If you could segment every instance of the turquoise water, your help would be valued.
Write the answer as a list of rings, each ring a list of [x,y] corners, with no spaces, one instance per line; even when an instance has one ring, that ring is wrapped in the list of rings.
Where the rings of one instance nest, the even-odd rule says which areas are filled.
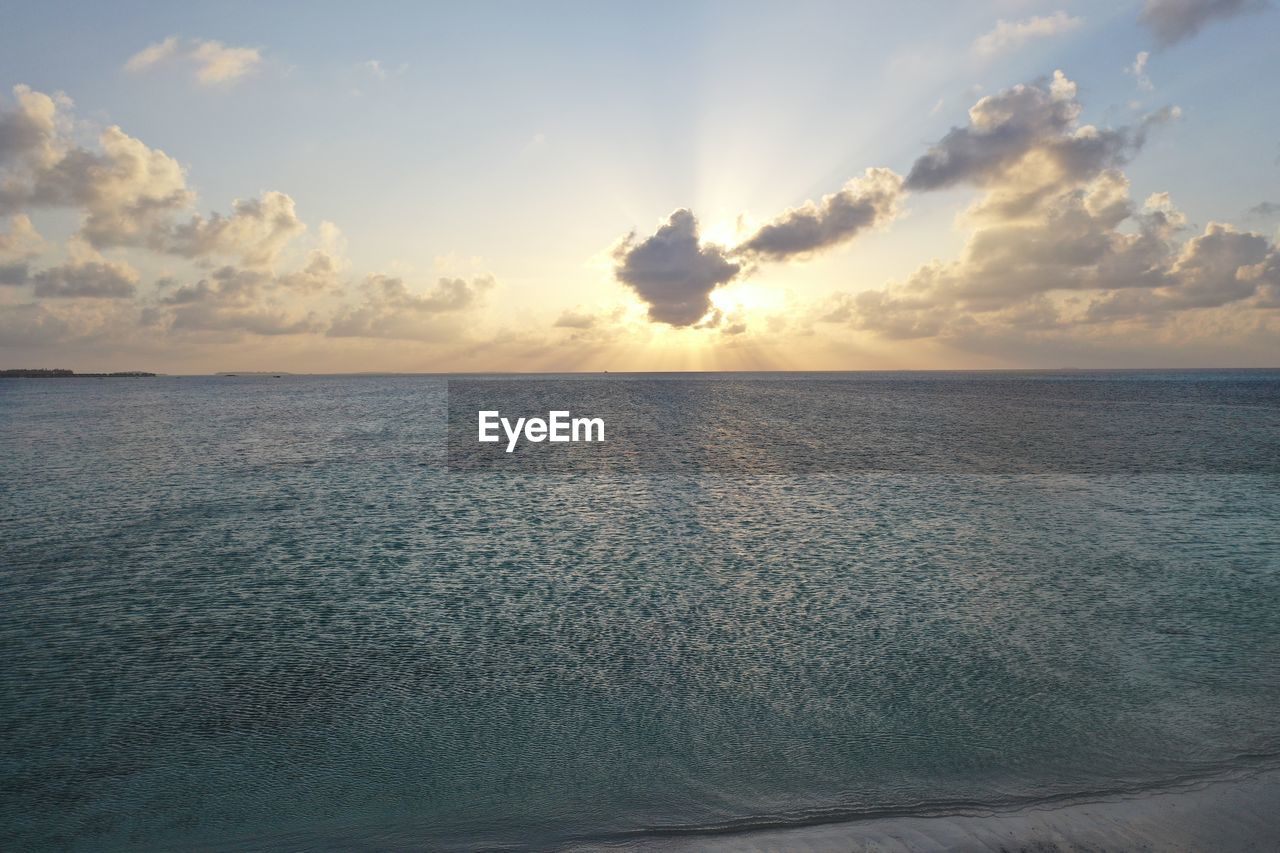
[[[582,840],[625,846],[663,836],[905,814],[932,814],[1143,791],[1237,768],[1280,764],[1280,483],[1269,449],[1280,446],[1280,373],[1107,375],[1116,401],[1160,395],[1163,419],[1187,412],[1225,424],[1214,441],[1254,449],[1258,470],[981,474],[898,471],[510,474],[445,469],[445,380],[431,377],[187,378],[13,381],[0,384],[0,779],[0,849],[547,848]],[[963,381],[974,394],[1007,395],[1007,387],[973,376],[928,378],[941,398]],[[1078,393],[1077,377],[1023,376],[1048,396]],[[681,405],[697,407],[697,389],[681,388]],[[872,379],[848,376],[850,395]]]

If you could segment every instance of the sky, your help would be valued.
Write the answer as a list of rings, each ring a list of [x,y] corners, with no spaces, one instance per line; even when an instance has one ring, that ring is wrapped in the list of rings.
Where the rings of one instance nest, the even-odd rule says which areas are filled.
[[[1280,366],[1280,49],[1280,12],[1265,0],[699,3],[5,3],[0,4],[0,367],[61,367],[79,370],[361,372],[933,369]]]

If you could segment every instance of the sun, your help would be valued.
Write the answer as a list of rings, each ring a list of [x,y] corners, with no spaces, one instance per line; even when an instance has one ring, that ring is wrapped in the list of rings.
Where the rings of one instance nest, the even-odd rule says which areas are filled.
[[[754,314],[777,311],[784,307],[784,299],[782,294],[773,289],[755,282],[734,282],[713,291],[710,296],[713,306],[725,314]]]

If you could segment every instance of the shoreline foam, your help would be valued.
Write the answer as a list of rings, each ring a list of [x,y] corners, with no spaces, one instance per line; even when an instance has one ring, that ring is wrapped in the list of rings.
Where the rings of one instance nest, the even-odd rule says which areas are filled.
[[[1255,851],[1280,849],[1280,768],[1265,770],[1247,770],[1178,787],[1157,789],[1138,795],[1034,805],[982,814],[920,815],[866,818],[861,820],[715,833],[693,830],[685,834],[669,832],[607,843],[589,842],[570,845],[567,849],[579,851],[608,849],[730,851],[832,850],[901,853],[908,851],[1146,851]]]

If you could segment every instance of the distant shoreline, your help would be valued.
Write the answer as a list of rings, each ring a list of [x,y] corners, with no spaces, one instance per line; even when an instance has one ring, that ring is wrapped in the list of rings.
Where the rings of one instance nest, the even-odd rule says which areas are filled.
[[[108,373],[76,373],[70,370],[62,369],[9,369],[0,371],[0,378],[44,379],[67,378],[139,378],[154,377],[158,375],[150,372],[136,371],[112,372]]]
[[[284,371],[221,371],[213,373],[161,373],[138,371],[80,373],[65,369],[0,369],[0,378],[283,378],[394,378],[405,377],[466,378],[525,378],[606,377],[622,379],[630,378],[781,377],[801,375],[830,376],[965,376],[978,375],[1041,376],[1156,375],[1174,373],[1196,374],[1207,373],[1270,373],[1280,370],[1278,365],[1269,367],[1244,367],[1040,368],[910,369],[784,370],[740,370],[718,371],[693,370],[639,371],[581,370],[571,371],[478,371],[412,372],[376,371],[299,373]]]

